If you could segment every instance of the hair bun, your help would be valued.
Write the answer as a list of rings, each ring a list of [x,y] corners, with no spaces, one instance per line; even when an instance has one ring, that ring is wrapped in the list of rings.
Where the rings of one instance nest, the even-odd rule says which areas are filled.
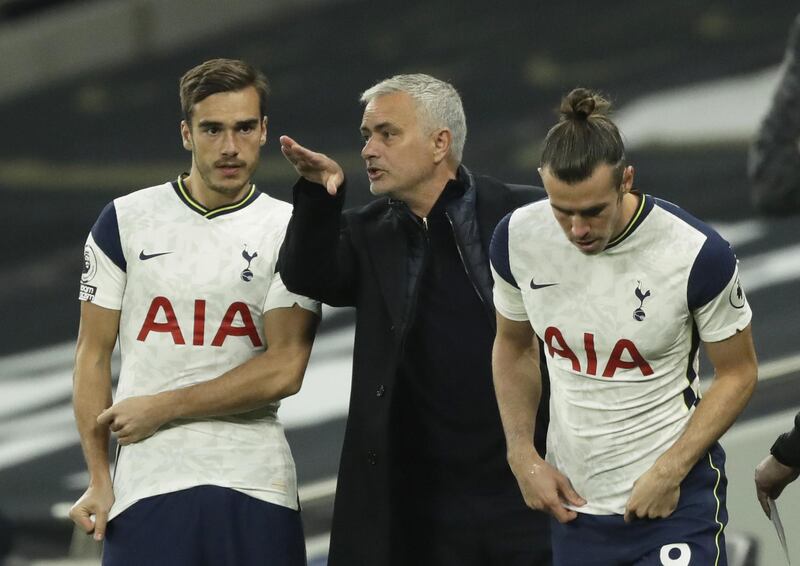
[[[561,120],[576,120],[585,121],[595,114],[605,114],[610,105],[603,97],[596,93],[585,88],[576,88],[569,93],[562,101],[559,111],[561,115]]]

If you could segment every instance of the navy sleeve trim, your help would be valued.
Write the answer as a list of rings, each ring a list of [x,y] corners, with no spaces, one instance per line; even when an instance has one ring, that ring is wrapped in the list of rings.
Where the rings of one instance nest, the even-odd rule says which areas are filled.
[[[697,256],[690,272],[687,290],[688,305],[690,310],[694,310],[707,304],[717,296],[726,287],[734,273],[736,262],[735,257],[728,243],[717,234],[708,236],[703,246]]]
[[[126,272],[127,263],[123,253],[120,239],[117,215],[113,201],[103,209],[91,230],[92,237],[98,246],[123,272]]]
[[[490,256],[492,265],[494,269],[506,282],[515,287],[520,288],[511,273],[509,255],[509,237],[508,233],[509,229],[509,224],[512,213],[509,213],[500,221],[494,231],[490,246]]]
[[[695,258],[689,276],[687,288],[687,302],[690,310],[695,310],[706,305],[724,290],[731,279],[736,267],[736,258],[728,242],[721,237],[714,229],[677,206],[661,199],[656,199],[657,205],[679,218],[706,236],[706,240]]]

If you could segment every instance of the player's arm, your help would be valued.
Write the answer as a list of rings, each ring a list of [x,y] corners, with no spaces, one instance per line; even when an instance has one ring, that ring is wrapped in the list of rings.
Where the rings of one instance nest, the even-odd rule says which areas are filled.
[[[673,445],[659,457],[651,468],[636,482],[626,508],[625,519],[666,517],[674,511],[680,494],[680,484],[695,464],[724,433],[733,423],[749,401],[757,382],[757,362],[749,323],[745,328],[727,339],[717,342],[704,342],[704,347],[715,372],[714,380],[696,408],[684,432]]]
[[[77,525],[98,540],[103,539],[108,513],[114,501],[108,454],[109,432],[107,427],[98,423],[97,418],[111,403],[111,358],[118,334],[120,314],[118,310],[106,309],[84,300],[81,304],[80,326],[77,343],[73,381],[73,403],[75,417],[90,478],[89,487],[70,510],[70,517]]]
[[[508,462],[516,478],[527,505],[551,514],[562,523],[576,518],[577,513],[564,507],[564,501],[577,506],[585,504],[584,500],[574,491],[568,479],[543,459],[536,451],[533,444],[536,416],[542,389],[538,342],[529,322],[511,320],[497,313],[497,331],[493,348],[492,364],[494,385],[507,445]]]
[[[98,423],[107,426],[115,435],[119,444],[126,445],[139,441],[151,435],[165,423],[182,418],[200,418],[242,413],[255,409],[297,393],[300,389],[312,347],[319,318],[317,314],[296,305],[290,307],[270,309],[263,317],[265,335],[268,346],[266,351],[214,379],[183,388],[151,395],[129,398],[113,405],[98,417]]]

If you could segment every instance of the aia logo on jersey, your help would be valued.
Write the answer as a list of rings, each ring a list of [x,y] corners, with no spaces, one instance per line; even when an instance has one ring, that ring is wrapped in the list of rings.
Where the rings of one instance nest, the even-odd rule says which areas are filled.
[[[638,321],[643,321],[646,316],[645,312],[643,309],[645,299],[649,297],[651,293],[650,290],[642,291],[641,286],[641,281],[637,281],[637,287],[634,292],[635,296],[639,301],[639,307],[634,310],[633,314],[633,318]]]
[[[183,331],[171,303],[167,297],[157,296],[152,301],[142,326],[137,336],[137,340],[145,342],[151,332],[170,334],[176,346],[186,344]],[[249,308],[245,303],[236,301],[229,306],[222,318],[211,342],[212,346],[221,347],[229,336],[248,337],[255,348],[263,345],[255,325]],[[206,300],[196,299],[194,303],[194,313],[192,325],[192,344],[196,346],[205,345]]]
[[[546,328],[543,340],[546,346],[548,354],[553,358],[557,355],[570,361],[574,372],[597,376],[598,365],[597,352],[595,346],[595,335],[591,333],[584,333],[583,337],[586,356],[586,367],[584,372],[581,362],[573,349],[569,346],[560,330],[553,326]],[[617,341],[611,352],[601,375],[606,378],[613,378],[618,370],[631,370],[638,369],[644,377],[654,374],[652,367],[641,354],[633,341],[622,338]]]
[[[251,263],[258,255],[257,251],[250,254],[247,251],[247,247],[245,243],[244,249],[241,254],[243,258],[247,261],[247,265],[241,273],[241,279],[246,282],[251,281],[253,277],[253,273],[250,268]]]

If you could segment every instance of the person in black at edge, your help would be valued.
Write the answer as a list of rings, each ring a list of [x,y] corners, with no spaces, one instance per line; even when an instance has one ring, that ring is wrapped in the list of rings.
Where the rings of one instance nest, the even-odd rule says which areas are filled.
[[[766,215],[779,216],[800,212],[800,106],[800,13],[791,26],[778,85],[767,114],[750,149],[748,168],[754,204],[758,211]],[[795,416],[794,427],[790,432],[782,434],[771,447],[770,454],[761,461],[754,472],[757,497],[765,513],[770,515],[767,498],[777,499],[786,487],[800,475],[800,412]]]
[[[771,448],[770,454],[761,461],[755,471],[756,494],[762,508],[768,517],[771,516],[767,499],[777,499],[786,487],[800,475],[800,411],[795,417],[793,429],[789,432],[780,435]]]
[[[780,216],[800,212],[800,110],[800,17],[799,13],[791,27],[777,87],[767,113],[761,124],[748,156],[748,172],[754,206],[760,212],[766,215]]]
[[[541,189],[507,185],[491,178],[474,175],[460,163],[467,129],[460,96],[450,84],[423,74],[397,75],[373,86],[360,96],[365,106],[361,128],[364,158],[372,194],[383,198],[341,215],[345,190],[343,169],[327,156],[310,151],[288,137],[281,137],[282,151],[301,176],[294,189],[294,211],[280,255],[280,272],[287,287],[335,306],[356,306],[357,316],[351,398],[335,501],[329,560],[330,566],[433,565],[441,566],[550,565],[549,527],[545,516],[526,507],[508,465],[503,433],[492,383],[491,354],[495,325],[488,252],[492,231],[501,218],[514,208],[545,196]],[[546,394],[540,414],[546,427]],[[544,433],[536,443],[544,450]]]

